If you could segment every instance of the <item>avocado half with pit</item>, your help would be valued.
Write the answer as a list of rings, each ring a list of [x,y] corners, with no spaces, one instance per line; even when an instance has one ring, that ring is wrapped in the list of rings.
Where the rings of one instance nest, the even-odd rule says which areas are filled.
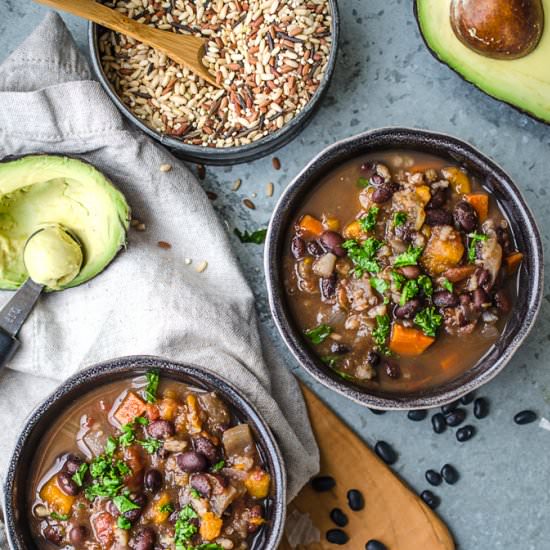
[[[550,123],[550,0],[415,0],[415,15],[424,40],[433,54],[467,80],[491,96],[505,102],[546,123]],[[488,52],[475,51],[475,40],[481,45],[480,30],[488,30],[494,34],[484,43],[489,51],[512,37],[504,31],[516,28],[515,39],[521,39],[521,32],[516,31],[523,25],[525,34],[525,55],[517,56],[514,52],[494,57]],[[458,25],[451,21],[451,13],[458,14],[457,4],[461,10],[472,9],[470,20],[479,23],[479,28],[469,27],[461,40],[456,32]],[[540,21],[535,23],[531,18],[534,13],[539,15]],[[536,44],[527,42],[538,33]],[[509,21],[499,20],[507,15]],[[533,24],[539,27],[533,33]],[[522,14],[516,10],[529,10]],[[466,44],[470,38],[473,46]]]
[[[32,155],[0,163],[0,289],[16,289],[29,277],[23,261],[23,252],[27,239],[41,227],[58,224],[68,229],[82,245],[83,261],[79,275],[62,288],[74,287],[87,281],[102,271],[113,259],[121,248],[125,246],[130,217],[130,210],[125,198],[101,172],[89,164],[73,158],[45,155]]]

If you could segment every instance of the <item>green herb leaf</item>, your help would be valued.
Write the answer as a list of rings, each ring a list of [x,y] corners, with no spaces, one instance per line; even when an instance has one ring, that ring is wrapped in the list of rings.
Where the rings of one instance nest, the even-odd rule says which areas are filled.
[[[118,444],[116,439],[112,436],[108,438],[105,448],[105,454],[112,456],[116,450]]]
[[[134,420],[135,423],[145,426],[147,426],[149,425],[149,421],[147,418],[140,416],[141,417],[136,417]]]
[[[117,527],[122,529],[127,530],[131,529],[132,525],[129,519],[122,515],[117,518]]]
[[[314,344],[319,344],[325,341],[328,336],[334,331],[330,326],[325,324],[321,324],[315,328],[307,330],[305,334],[310,340]]]
[[[156,370],[152,370],[146,373],[147,386],[144,392],[146,401],[153,404],[156,400],[156,396],[160,380],[159,372]]]
[[[366,215],[359,219],[359,223],[363,231],[367,232],[375,228],[377,221],[377,217],[380,211],[379,207],[374,206],[371,207]]]
[[[407,219],[407,214],[404,212],[395,212],[393,216],[393,223],[394,227],[398,227],[403,225],[406,223]]]
[[[363,177],[359,177],[357,181],[357,186],[361,188],[366,188],[370,186],[371,184],[370,179]]]
[[[339,358],[333,355],[327,355],[320,357],[320,358],[322,362],[331,368],[333,368],[336,366],[338,359]]]
[[[381,268],[375,258],[377,252],[383,244],[382,242],[373,237],[370,237],[361,244],[355,240],[347,240],[341,246],[348,251],[348,256],[352,261],[354,267],[352,271],[358,278],[362,277],[365,272],[376,273],[380,272]]]
[[[394,271],[392,271],[391,274],[392,279],[394,282],[397,290],[401,290],[403,286],[406,282],[407,281],[406,277],[401,274],[401,273]]]
[[[260,244],[264,243],[267,233],[267,228],[260,229],[252,232],[251,233],[247,231],[241,232],[238,228],[234,228],[234,232],[241,242],[244,243]]]
[[[129,423],[121,427],[122,434],[118,439],[118,443],[123,447],[127,447],[134,442],[136,438],[134,430],[134,423]]]
[[[225,460],[220,460],[220,461],[213,465],[211,469],[211,471],[215,473],[221,471],[225,466]]]
[[[196,499],[200,499],[201,497],[201,495],[197,489],[191,488],[189,492],[192,497]]]
[[[145,440],[138,440],[137,442],[145,449],[148,454],[153,454],[157,452],[162,446],[162,441],[148,436]]]
[[[397,256],[394,262],[394,267],[402,267],[406,266],[417,265],[418,260],[423,251],[423,247],[417,247],[409,246],[407,251]]]
[[[168,503],[163,504],[159,507],[159,511],[162,513],[171,513],[174,511],[174,507],[172,503],[168,502]]]
[[[419,290],[419,286],[417,281],[413,279],[406,281],[403,287],[399,303],[403,307],[408,301],[412,299],[418,294]]]
[[[127,496],[123,495],[119,495],[112,498],[114,504],[121,514],[134,510],[141,508],[130,500]]]
[[[73,474],[72,479],[76,484],[78,487],[82,487],[84,482],[85,476],[87,472],[89,467],[87,463],[82,463],[79,467],[77,471]]]
[[[376,326],[372,333],[373,340],[381,349],[385,349],[387,339],[390,333],[390,319],[387,314],[383,315],[376,316]]]
[[[451,282],[446,278],[444,278],[441,284],[443,288],[450,292],[453,292],[454,290],[454,286],[452,282]]]
[[[59,514],[55,512],[51,512],[50,516],[53,520],[60,521],[66,521],[69,519],[69,515],[65,514]]]
[[[468,252],[468,258],[469,262],[473,263],[476,259],[477,245],[478,242],[486,241],[488,239],[487,235],[482,234],[477,232],[472,233],[468,234],[469,239],[470,239],[469,243]]]
[[[175,524],[175,545],[177,550],[183,549],[187,550],[187,546],[186,543],[198,532],[197,526],[189,521],[198,517],[198,515],[190,505],[186,505],[180,512],[177,520]]]
[[[421,328],[426,335],[431,337],[435,337],[438,329],[441,325],[443,321],[442,315],[438,314],[434,306],[430,306],[419,312],[414,318],[414,323]]]
[[[336,374],[345,380],[353,381],[356,379],[353,376],[343,371],[337,369],[333,369]]]
[[[388,282],[386,280],[378,278],[370,278],[370,283],[371,287],[381,294],[383,294],[388,290],[389,286]]]
[[[88,500],[93,501],[95,497],[115,497],[124,487],[123,478],[132,472],[124,461],[120,460],[114,460],[112,456],[104,454],[95,458],[91,463],[89,468],[90,474],[93,479],[92,484],[85,489],[85,495]]]
[[[433,292],[433,284],[431,278],[426,275],[420,275],[417,280],[419,286],[423,291],[425,295],[429,297],[432,296]]]

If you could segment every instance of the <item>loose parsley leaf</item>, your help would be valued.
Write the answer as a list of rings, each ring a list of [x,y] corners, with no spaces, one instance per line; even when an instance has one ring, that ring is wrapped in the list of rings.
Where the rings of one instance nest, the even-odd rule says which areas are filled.
[[[359,223],[363,231],[367,232],[375,228],[377,221],[377,217],[380,211],[379,207],[374,206],[371,207],[366,215],[359,219]]]
[[[180,512],[177,520],[175,524],[175,541],[176,550],[183,550],[187,549],[187,542],[197,533],[198,529],[196,525],[189,521],[198,517],[198,515],[190,505],[186,505]]]
[[[328,336],[334,331],[330,326],[325,324],[321,324],[315,328],[305,331],[305,334],[310,340],[313,344],[319,344],[325,341]]]
[[[92,484],[85,489],[85,495],[88,500],[92,501],[96,497],[114,497],[124,488],[123,478],[131,472],[127,464],[121,460],[114,460],[112,456],[104,454],[95,458],[91,463],[89,469],[90,474],[93,479]]]
[[[169,502],[164,504],[163,504],[159,507],[159,511],[162,513],[172,513],[174,510],[174,506],[172,505],[173,504]]]
[[[441,286],[447,290],[447,291],[452,292],[454,291],[454,287],[452,282],[451,282],[446,278],[444,278],[441,284],[443,285]]]
[[[117,447],[117,442],[115,438],[111,437],[109,437],[106,444],[105,449],[105,454],[111,456],[112,456],[115,451]]]
[[[225,460],[220,460],[220,461],[213,465],[211,469],[211,471],[215,473],[220,471],[221,470],[225,467]]]
[[[429,297],[432,296],[433,292],[433,284],[431,278],[426,275],[420,275],[417,280],[419,286],[423,291],[425,295]]]
[[[323,356],[320,358],[322,362],[331,368],[333,368],[336,366],[338,358],[336,356],[332,355],[325,355],[327,356]]]
[[[77,471],[73,474],[72,479],[76,484],[78,487],[82,487],[84,482],[85,476],[87,472],[89,467],[87,463],[82,463],[79,467]]]
[[[112,498],[114,504],[121,514],[134,510],[141,508],[130,500],[127,496],[123,495],[119,495]]]
[[[379,278],[370,278],[370,283],[371,287],[381,294],[383,294],[388,290],[389,286],[388,282],[386,280]]]
[[[134,429],[134,423],[129,423],[121,427],[122,434],[118,439],[118,443],[123,447],[127,447],[133,443],[136,439]]]
[[[265,242],[267,232],[266,228],[259,229],[255,231],[251,232],[245,231],[241,232],[237,227],[234,230],[235,235],[239,238],[240,242],[243,243],[261,244]]]
[[[397,290],[401,290],[403,286],[406,282],[407,281],[406,277],[399,273],[400,272],[392,271],[391,274],[392,279],[394,282]]]
[[[417,281],[413,279],[407,280],[403,287],[399,303],[403,307],[408,301],[412,299],[418,294],[419,290],[419,286]]]
[[[149,425],[149,420],[146,418],[141,416],[134,418],[134,422],[139,424],[145,426]]]
[[[145,398],[147,402],[152,403],[156,402],[156,394],[158,389],[160,378],[158,370],[152,370],[146,373],[147,382],[147,386],[145,390]]]
[[[397,256],[394,262],[394,267],[402,267],[406,266],[417,265],[418,260],[423,251],[423,247],[417,247],[409,246],[407,251]]]
[[[366,188],[370,186],[371,184],[370,179],[363,177],[359,177],[357,181],[357,186],[361,188]]]
[[[125,530],[129,530],[130,529],[132,525],[129,519],[122,515],[120,515],[117,519],[117,527]]]
[[[162,446],[162,442],[154,438],[148,437],[144,440],[138,440],[137,442],[145,449],[148,454],[153,454],[157,452]]]
[[[443,320],[443,316],[437,313],[435,307],[431,306],[419,312],[414,318],[414,323],[419,326],[426,335],[431,337],[435,337],[438,329],[441,325]]]
[[[201,497],[201,495],[197,489],[191,488],[190,491],[191,496],[196,499],[202,498]]]
[[[348,251],[348,256],[352,261],[354,265],[352,272],[359,278],[362,277],[365,272],[376,273],[380,272],[381,269],[375,258],[376,253],[382,245],[382,242],[373,237],[370,237],[361,244],[354,240],[347,240],[341,246]]]
[[[389,336],[390,332],[390,319],[387,314],[385,315],[380,315],[376,316],[377,327],[373,330],[372,335],[373,340],[381,349],[385,349],[386,340]]]
[[[472,263],[476,260],[477,245],[478,242],[486,241],[488,239],[487,235],[482,234],[480,233],[475,232],[468,234],[469,239],[470,239],[469,243],[468,252],[468,260]]]
[[[55,512],[51,512],[50,516],[53,520],[60,521],[66,521],[69,519],[69,515],[65,514],[59,514]]]
[[[393,224],[396,228],[405,224],[407,220],[407,214],[404,212],[395,212],[393,218]]]

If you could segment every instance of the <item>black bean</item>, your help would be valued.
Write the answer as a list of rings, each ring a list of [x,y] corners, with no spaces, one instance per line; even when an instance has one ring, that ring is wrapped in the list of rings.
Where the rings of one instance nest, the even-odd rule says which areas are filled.
[[[446,414],[456,409],[459,405],[459,400],[456,400],[452,402],[447,404],[446,404],[441,407],[443,414]]]
[[[333,544],[340,545],[344,545],[349,541],[349,537],[345,532],[340,529],[332,529],[326,532],[326,537],[327,541]]]
[[[448,426],[452,427],[456,427],[463,423],[466,417],[466,411],[463,409],[455,409],[445,415],[445,419]]]
[[[72,496],[76,496],[80,491],[80,489],[76,483],[72,480],[72,476],[66,472],[60,472],[57,476],[57,482],[61,490],[67,495]]]
[[[388,182],[377,186],[374,190],[371,196],[374,203],[380,204],[384,203],[388,201],[392,198],[394,191],[393,186]]]
[[[362,176],[368,179],[372,177],[376,172],[376,163],[372,161],[368,161],[362,164],[361,163],[360,169]]]
[[[474,400],[474,416],[478,419],[482,419],[488,416],[489,412],[489,403],[485,398],[481,397]]]
[[[473,402],[475,398],[475,392],[470,392],[470,393],[464,396],[460,399],[461,404],[466,405],[467,405]]]
[[[436,306],[441,308],[456,307],[459,302],[458,296],[452,292],[444,290],[434,292],[433,297],[433,302]]]
[[[459,479],[459,475],[457,471],[453,466],[449,464],[445,464],[441,470],[441,475],[445,481],[447,483],[451,485],[455,484]]]
[[[329,277],[324,277],[320,279],[320,287],[321,295],[323,300],[327,301],[331,299],[335,296],[336,292],[338,279],[336,274],[333,274]]]
[[[460,442],[465,442],[472,438],[475,435],[476,431],[474,426],[470,425],[466,425],[456,431],[456,439]]]
[[[400,272],[408,279],[415,279],[419,277],[421,273],[421,271],[419,267],[415,266],[406,266],[400,268]]]
[[[291,242],[291,252],[294,258],[298,260],[302,259],[306,256],[307,252],[305,240],[298,236],[294,236]]]
[[[367,361],[371,366],[376,367],[380,362],[380,355],[376,352],[372,350],[370,350],[367,355]]]
[[[505,290],[501,289],[496,292],[494,296],[494,302],[498,310],[502,313],[507,314],[511,309],[511,303],[509,298]]]
[[[519,425],[524,425],[529,424],[537,420],[537,415],[534,411],[530,410],[525,410],[518,413],[514,416],[514,422]]]
[[[355,511],[359,511],[363,509],[365,504],[364,499],[362,494],[359,490],[355,489],[350,489],[347,493],[348,504],[351,510]]]
[[[434,509],[438,507],[440,503],[439,499],[435,494],[428,490],[426,490],[422,492],[420,496],[425,503],[431,508]]]
[[[431,420],[434,432],[438,434],[439,434],[443,433],[446,429],[447,426],[444,415],[441,413],[437,413],[432,416]]]
[[[44,528],[42,533],[44,537],[47,540],[58,546],[62,545],[63,536],[60,529],[56,526],[49,525]]]
[[[129,520],[132,524],[137,522],[141,516],[144,508],[147,503],[147,498],[143,495],[137,495],[130,499],[135,505],[139,506],[139,508],[128,511],[123,514],[124,517]]]
[[[307,245],[307,250],[309,254],[315,257],[319,257],[323,255],[325,251],[321,245],[316,241],[310,241]]]
[[[334,508],[330,513],[330,517],[333,522],[338,526],[341,527],[345,527],[348,523],[348,518],[346,514],[339,508]]]
[[[453,212],[455,224],[460,228],[467,232],[471,232],[474,231],[478,224],[478,217],[477,213],[470,203],[464,200],[462,200],[456,204]]]
[[[325,492],[330,490],[334,488],[336,484],[336,482],[334,478],[330,476],[317,476],[311,480],[311,485],[313,489],[317,492]]]
[[[420,421],[424,420],[427,416],[428,415],[428,411],[424,409],[420,409],[418,410],[412,410],[408,411],[407,415],[408,419],[412,420],[413,421]]]
[[[144,485],[146,489],[152,492],[157,492],[162,486],[163,478],[161,473],[159,470],[151,468],[151,469],[147,470],[144,476]]]
[[[349,353],[351,350],[347,345],[340,343],[335,343],[337,342],[333,343],[332,343],[330,348],[331,352],[335,354],[342,355]]]
[[[401,372],[400,368],[398,364],[387,360],[385,360],[382,364],[382,365],[387,376],[393,379],[397,379],[401,376]]]
[[[77,546],[82,545],[86,539],[88,532],[87,528],[82,525],[78,525],[80,526],[75,526],[70,529],[69,534],[69,540],[72,545]]]
[[[334,231],[326,231],[321,234],[320,241],[324,248],[339,257],[343,257],[347,255],[346,250],[342,246],[345,240],[340,234]]]
[[[182,471],[190,473],[194,473],[201,472],[206,470],[208,466],[208,461],[206,457],[202,454],[197,452],[191,451],[186,452],[182,453],[176,455],[176,461],[177,465]]]
[[[157,420],[150,423],[147,428],[147,431],[150,436],[156,439],[165,439],[174,435],[175,433],[175,427],[173,423],[169,421],[165,420]]]
[[[442,478],[440,474],[434,470],[430,469],[425,472],[425,475],[427,482],[434,486],[439,486],[442,482]]]
[[[395,317],[401,319],[412,319],[422,308],[422,301],[418,298],[413,298],[407,302],[402,306],[397,306],[393,312]]]
[[[443,209],[439,208],[430,208],[425,210],[426,215],[425,220],[425,224],[429,226],[453,225],[453,215],[449,212]]]
[[[369,408],[370,412],[375,415],[382,415],[386,413],[388,411],[377,409]]]
[[[505,255],[509,255],[514,252],[514,247],[508,230],[499,226],[496,231],[497,240],[502,247]]]
[[[204,455],[211,464],[217,463],[220,457],[218,448],[208,439],[204,437],[197,437],[192,440],[193,448],[197,453]]]
[[[476,272],[476,278],[479,286],[486,291],[489,289],[491,281],[491,275],[488,270],[483,268],[479,268]]]
[[[70,454],[66,456],[66,460],[64,464],[64,468],[70,475],[74,475],[78,470],[81,465],[82,465],[83,461],[78,455]]]
[[[263,522],[263,509],[261,505],[257,504],[250,508],[249,516],[249,520],[247,528],[248,533],[251,534],[257,532],[260,528]]]
[[[136,535],[134,539],[133,546],[134,550],[153,550],[155,545],[156,539],[156,533],[154,529],[150,527],[145,527]]]
[[[426,208],[441,208],[446,203],[447,199],[447,189],[443,188],[437,190],[432,196]]]
[[[378,186],[383,185],[385,181],[383,177],[380,175],[376,173],[370,178],[371,185]]]
[[[481,288],[477,288],[477,289],[473,291],[472,296],[473,305],[478,309],[482,309],[483,305],[489,302],[488,297],[486,292]]]
[[[387,547],[379,541],[372,539],[366,543],[365,550],[387,550]]]
[[[387,442],[383,441],[378,441],[376,444],[374,449],[376,453],[385,463],[389,465],[393,465],[397,461],[398,457],[395,451]]]
[[[191,487],[200,493],[202,497],[210,498],[212,488],[211,487],[208,477],[204,474],[193,474],[190,481]]]
[[[471,302],[471,298],[469,294],[465,293],[464,293],[459,296],[459,301],[461,305],[466,306],[470,304]]]

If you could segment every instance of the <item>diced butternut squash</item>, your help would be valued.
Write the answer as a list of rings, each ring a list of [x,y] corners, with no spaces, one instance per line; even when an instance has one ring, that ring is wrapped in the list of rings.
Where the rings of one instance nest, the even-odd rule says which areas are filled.
[[[449,181],[454,190],[458,194],[467,194],[471,192],[471,184],[469,178],[466,173],[457,167],[451,166],[451,167],[442,168],[441,172],[445,179]]]
[[[488,216],[489,206],[489,195],[482,193],[470,193],[465,196],[466,199],[476,211],[478,215],[480,222],[482,223],[486,220]]]
[[[162,508],[167,506],[170,502],[170,494],[164,492],[159,495],[158,499],[153,503],[149,516],[153,523],[160,525],[167,521],[169,516],[171,512]]]
[[[271,479],[269,474],[260,468],[255,468],[250,474],[245,481],[246,488],[250,496],[257,499],[262,499],[267,497],[270,489]]]
[[[200,410],[197,398],[194,394],[189,394],[186,398],[187,409],[188,429],[189,433],[198,433],[202,431],[202,422],[200,418]]]
[[[95,537],[102,547],[103,548],[110,548],[114,541],[114,537],[115,521],[113,516],[105,511],[92,516],[91,521]]]
[[[345,239],[353,239],[357,240],[363,235],[363,231],[360,224],[358,220],[356,220],[346,225],[343,231],[343,235]]]
[[[432,230],[432,234],[424,251],[422,257],[422,262],[427,270],[432,276],[436,276],[457,265],[461,260],[464,254],[465,248],[459,232],[449,226],[435,226]]]
[[[340,220],[336,218],[332,217],[324,217],[323,221],[323,225],[326,230],[335,231],[339,231],[340,227]]]
[[[151,422],[159,419],[160,415],[159,410],[157,406],[153,404],[147,403],[146,406],[146,416]]]
[[[40,498],[45,502],[48,509],[61,515],[69,515],[76,497],[66,495],[60,488],[57,481],[57,475],[54,475],[42,488],[40,492]]]
[[[524,255],[520,252],[515,252],[505,258],[505,263],[508,274],[511,275],[515,273],[521,263]]]
[[[201,517],[200,524],[200,534],[203,539],[207,541],[211,541],[215,539],[220,535],[223,523],[223,520],[215,515],[213,512],[207,512]]]
[[[392,352],[402,356],[417,356],[423,353],[435,340],[435,338],[427,336],[420,330],[413,328],[408,328],[398,324],[394,324],[391,335],[389,347]]]
[[[133,392],[129,391],[118,408],[115,413],[114,416],[118,422],[122,425],[132,422],[135,418],[143,415],[147,409],[146,402]]]
[[[429,186],[425,185],[421,185],[415,188],[416,192],[416,193],[420,198],[423,204],[425,205],[429,202],[431,198],[431,194]]]
[[[323,223],[316,218],[308,214],[306,214],[299,219],[298,226],[299,231],[302,236],[311,237],[319,237],[324,231]]]
[[[176,400],[169,397],[165,397],[157,403],[161,420],[173,421],[176,415],[178,404]]]

